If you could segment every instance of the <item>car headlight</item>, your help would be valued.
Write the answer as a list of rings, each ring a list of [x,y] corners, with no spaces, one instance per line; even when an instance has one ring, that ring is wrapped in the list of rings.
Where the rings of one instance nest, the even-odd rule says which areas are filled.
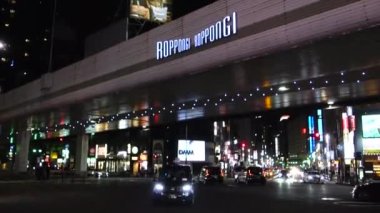
[[[164,186],[160,183],[156,183],[154,186],[154,190],[157,191],[163,191],[164,190]]]
[[[182,186],[182,190],[186,192],[192,191],[192,186],[189,184],[184,185]]]
[[[313,176],[310,176],[309,174],[308,179],[313,179]]]

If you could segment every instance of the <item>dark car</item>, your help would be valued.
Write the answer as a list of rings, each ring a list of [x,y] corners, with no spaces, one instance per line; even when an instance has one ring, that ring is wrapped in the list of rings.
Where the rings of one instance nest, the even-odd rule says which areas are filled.
[[[221,168],[217,166],[204,166],[201,171],[199,175],[199,182],[206,184],[211,183],[223,183],[224,179],[224,177],[223,172]]]
[[[165,168],[161,171],[158,178],[154,180],[153,191],[153,200],[154,204],[162,202],[172,202],[170,201],[178,202],[186,204],[194,204],[194,192],[192,178],[192,174],[190,166],[184,165],[179,165],[175,164],[177,165],[172,165]]]
[[[370,182],[372,183],[368,183],[357,185],[355,186],[352,192],[352,195],[353,199],[365,201],[371,200],[376,201],[380,201],[380,182]]]
[[[254,183],[258,183],[262,185],[265,185],[266,183],[266,179],[264,176],[263,170],[261,167],[251,166],[252,167],[247,167],[243,173],[239,173],[238,177],[237,178],[237,182],[240,183],[242,182],[247,184]]]

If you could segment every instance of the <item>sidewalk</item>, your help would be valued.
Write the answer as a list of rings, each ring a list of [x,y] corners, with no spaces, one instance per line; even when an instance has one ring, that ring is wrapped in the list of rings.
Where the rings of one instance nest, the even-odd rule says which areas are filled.
[[[21,173],[9,171],[4,171],[0,170],[0,181],[18,180],[27,180],[35,178],[33,177],[35,176],[26,172],[22,173]]]
[[[36,180],[34,176],[28,173],[17,173],[10,171],[0,171],[0,183],[19,183],[28,182],[32,182]]]
[[[54,174],[50,175],[49,179],[45,179],[39,180],[37,178],[34,174],[24,173],[13,173],[9,171],[0,171],[0,184],[13,183],[25,183],[36,182],[44,183],[42,182],[51,183],[57,183],[57,184],[61,183],[65,184],[80,183],[85,183],[87,184],[112,181],[143,182],[151,182],[154,178],[144,177],[102,177],[98,177],[78,175],[67,175],[63,176]]]

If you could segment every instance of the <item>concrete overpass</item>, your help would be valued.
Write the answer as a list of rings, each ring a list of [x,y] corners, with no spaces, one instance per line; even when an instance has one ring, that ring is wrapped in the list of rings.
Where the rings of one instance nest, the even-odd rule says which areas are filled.
[[[151,125],[177,120],[184,120],[192,118],[233,114],[312,104],[325,104],[329,101],[335,102],[378,97],[380,90],[379,85],[379,44],[380,2],[376,0],[244,0],[221,0],[176,20],[52,73],[46,74],[42,78],[0,96],[0,120],[3,135],[7,135],[13,129],[23,135],[18,143],[22,144],[18,150],[27,150],[27,144],[30,139],[29,131],[52,131],[64,128],[72,128],[72,133],[81,135],[79,140],[85,141],[82,131],[93,123],[113,122],[122,119],[138,119],[160,115],[158,119],[151,119],[147,122],[142,121],[135,125]],[[190,38],[236,12],[237,29],[235,34],[197,48],[192,46],[189,50],[160,60],[156,59],[157,42],[182,38]],[[20,172],[24,168],[26,151],[23,152],[21,161]]]

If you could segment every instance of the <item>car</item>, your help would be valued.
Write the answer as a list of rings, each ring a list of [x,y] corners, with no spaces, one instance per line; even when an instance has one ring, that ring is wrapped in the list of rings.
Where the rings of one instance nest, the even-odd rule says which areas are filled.
[[[199,182],[204,184],[215,183],[223,183],[224,179],[224,177],[222,169],[218,166],[203,166],[199,175]]]
[[[318,183],[323,184],[324,182],[324,176],[318,171],[306,171],[303,176],[303,182],[306,183]]]
[[[273,177],[274,176],[273,171],[273,169],[269,168],[265,168],[264,171],[264,177],[269,178]]]
[[[234,180],[237,184],[238,181],[238,178],[242,176],[244,176],[246,169],[246,168],[242,166],[238,166],[233,169],[233,174]]]
[[[176,165],[171,165],[164,168],[160,173],[158,177],[153,182],[153,203],[158,204],[164,202],[174,202],[192,205],[194,202],[194,189],[193,185],[191,167],[187,165],[182,165],[174,164]]]
[[[110,175],[107,171],[93,170],[91,171],[89,171],[87,175],[88,176],[93,176],[99,178],[109,177]]]
[[[254,183],[258,183],[262,185],[265,185],[266,183],[266,179],[264,176],[263,169],[260,167],[254,166],[250,166],[245,169],[244,172],[242,172],[238,173],[236,180],[237,183],[243,183],[247,184]]]
[[[368,183],[355,185],[355,186],[352,191],[352,198],[356,200],[365,201],[380,201],[380,182],[370,182]]]

